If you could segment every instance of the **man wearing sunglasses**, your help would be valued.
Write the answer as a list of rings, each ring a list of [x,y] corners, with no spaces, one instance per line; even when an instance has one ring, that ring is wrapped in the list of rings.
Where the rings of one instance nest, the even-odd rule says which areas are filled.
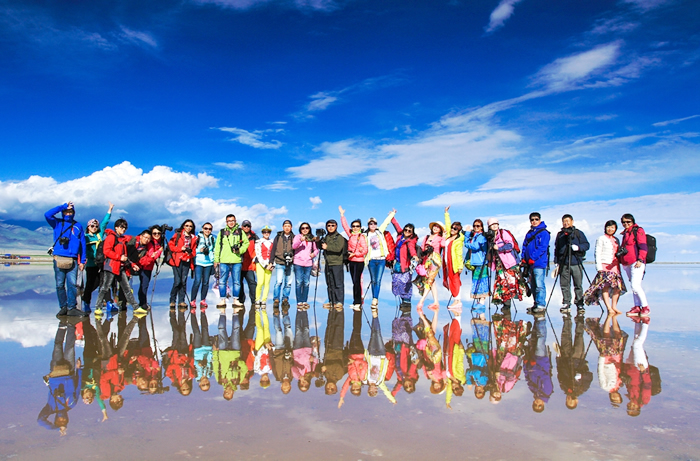
[[[530,279],[531,289],[534,299],[534,303],[530,313],[534,314],[543,314],[546,309],[546,299],[545,272],[548,265],[549,253],[550,234],[546,226],[545,222],[541,220],[541,216],[539,212],[534,212],[529,215],[531,227],[524,240],[522,252],[522,264],[527,266],[531,274]]]
[[[347,241],[337,230],[337,221],[332,219],[326,222],[326,228],[327,234],[321,246],[324,251],[326,260],[326,267],[325,274],[329,301],[323,307],[329,309],[333,307],[339,310],[343,308],[344,302],[344,284],[343,263],[347,253]]]

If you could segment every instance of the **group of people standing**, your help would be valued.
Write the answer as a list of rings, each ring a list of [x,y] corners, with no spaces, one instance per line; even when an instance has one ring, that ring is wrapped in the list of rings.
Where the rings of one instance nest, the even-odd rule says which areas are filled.
[[[308,310],[311,279],[324,268],[328,296],[323,308],[342,310],[345,302],[344,267],[349,272],[353,290],[351,309],[360,311],[364,302],[362,276],[367,266],[370,280],[372,310],[377,311],[384,269],[391,270],[392,292],[399,302],[401,311],[410,311],[414,285],[421,296],[416,308],[422,309],[428,297],[433,297],[427,309],[436,311],[440,308],[437,278],[440,274],[450,296],[447,307],[452,311],[461,310],[463,294],[461,272],[466,268],[472,279],[469,295],[473,300],[472,309],[482,313],[488,299],[508,311],[513,300],[532,295],[534,302],[529,311],[535,315],[544,313],[547,306],[545,276],[550,264],[550,233],[538,212],[529,215],[531,227],[520,247],[510,231],[501,228],[497,218],[488,218],[486,229],[481,218],[466,226],[451,220],[448,206],[444,211],[444,222],[434,221],[429,224],[429,234],[419,240],[413,224],[400,225],[393,209],[381,223],[375,218],[368,219],[366,231],[358,218],[348,224],[343,207],[339,207],[340,219],[345,235],[340,234],[336,219],[327,220],[325,227],[313,233],[309,222],[301,223],[295,236],[290,219],[274,237],[269,226],[262,227],[260,237],[253,231],[251,221],[245,220],[239,225],[233,213],[225,217],[226,226],[215,233],[212,223],[206,222],[198,233],[192,219],[186,219],[166,242],[167,225],[149,227],[135,237],[127,236],[128,223],[122,218],[116,220],[113,230],[107,228],[111,216],[112,204],[101,222],[91,218],[85,231],[75,219],[75,208],[70,202],[47,211],[45,217],[54,230],[53,258],[60,311],[58,315],[84,316],[90,313],[93,292],[99,287],[95,309],[101,312],[104,303],[115,310],[130,303],[137,312],[145,313],[149,309],[147,294],[153,271],[165,263],[172,267],[173,284],[170,294],[170,308],[191,308],[208,308],[206,300],[212,275],[219,295],[218,307],[225,307],[228,299],[237,312],[242,310],[245,297],[243,282],[247,284],[252,308],[266,305],[274,272],[273,308],[288,311],[294,273],[297,310]],[[572,304],[571,285],[575,287],[573,302],[581,316],[585,311],[584,304],[597,303],[600,297],[610,312],[617,312],[618,297],[627,290],[621,272],[626,273],[634,294],[634,306],[627,314],[631,316],[649,316],[649,307],[641,285],[647,260],[647,236],[631,214],[622,215],[622,242],[616,236],[618,223],[609,220],[595,245],[596,275],[587,291],[583,291],[583,261],[590,245],[584,233],[575,227],[573,217],[567,214],[562,217],[562,228],[555,237],[554,252],[555,275],[560,278],[563,299],[561,313],[569,313]],[[129,282],[137,275],[140,283],[136,300]],[[191,270],[195,276],[189,298],[186,281]],[[82,287],[83,307],[77,308],[78,285]],[[391,222],[396,232],[395,236],[386,229]],[[77,274],[85,270],[85,283]]]

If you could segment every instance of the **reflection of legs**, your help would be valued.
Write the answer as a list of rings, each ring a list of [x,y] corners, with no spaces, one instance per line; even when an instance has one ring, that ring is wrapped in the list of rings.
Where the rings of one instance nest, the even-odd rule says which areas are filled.
[[[255,339],[255,349],[258,350],[266,344],[271,341],[269,326],[269,320],[266,314],[263,318],[261,310],[255,310],[255,326],[258,333]]]
[[[297,311],[295,322],[295,334],[294,338],[293,349],[298,349],[306,347],[311,347],[309,328],[308,311]]]
[[[228,336],[226,330],[226,318],[225,313],[222,312],[219,317],[218,328],[218,348],[222,350],[228,350]]]
[[[202,347],[202,331],[199,327],[196,314],[191,314],[190,316],[191,326],[193,334],[192,344],[194,349]],[[204,318],[206,316],[202,315]],[[196,266],[199,267],[201,266]]]
[[[283,315],[284,335],[284,347],[287,349],[292,349],[293,338],[293,334],[291,325],[291,321],[288,313]]]
[[[565,315],[563,321],[561,336],[561,356],[566,357],[572,357],[572,324],[570,315]]]
[[[139,318],[134,316],[126,326],[120,335],[117,346],[118,351],[119,355],[123,355],[125,352],[132,332],[134,328],[138,322]]]
[[[370,342],[368,346],[369,354],[373,356],[384,356],[386,353],[384,342],[382,337],[380,324],[379,319],[376,317],[372,319]]]
[[[146,348],[150,346],[150,338],[146,322],[146,317],[141,317],[138,321],[139,332],[138,335],[138,343],[140,348]]]
[[[236,315],[232,315],[232,330],[230,338],[230,342],[232,350],[236,350],[241,351],[241,345],[240,324],[239,317]]]
[[[362,320],[362,311],[353,311],[353,326],[349,343],[349,354],[360,354],[364,353],[364,345],[361,338]]]
[[[584,341],[584,319],[581,317],[577,317],[576,320],[574,337],[573,352],[573,358],[583,359],[585,358]]]
[[[96,319],[96,324],[95,328],[98,339],[98,349],[100,357],[104,360],[108,359],[113,355],[113,351],[108,339],[109,326],[110,320],[106,320],[104,325],[100,321]]]
[[[273,325],[276,333],[275,338],[275,347],[280,348],[284,347],[284,337],[281,326],[280,316],[279,314],[275,315],[273,313]]]
[[[546,356],[546,330],[547,326],[544,319],[537,318],[535,321],[534,330],[537,337],[535,347],[535,356],[540,357]]]
[[[328,316],[328,321],[326,331],[326,335],[325,346],[327,349],[342,350],[344,345],[344,312],[339,312],[334,309],[330,309]]]

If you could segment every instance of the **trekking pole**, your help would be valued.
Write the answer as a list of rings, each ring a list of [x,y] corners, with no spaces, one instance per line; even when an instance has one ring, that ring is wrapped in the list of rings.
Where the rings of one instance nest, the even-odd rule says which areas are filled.
[[[320,358],[320,338],[318,334],[318,330],[316,312],[316,303],[318,284],[318,280],[320,276],[321,256],[319,251],[318,260],[318,269],[316,273],[316,280],[314,294],[313,305],[314,323],[317,340],[316,349],[317,347],[317,353]],[[334,309],[333,305],[330,309]],[[313,271],[313,266],[312,269]]]

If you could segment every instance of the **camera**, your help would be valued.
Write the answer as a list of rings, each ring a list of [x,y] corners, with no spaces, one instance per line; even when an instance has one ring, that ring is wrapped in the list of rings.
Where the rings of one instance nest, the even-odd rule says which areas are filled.
[[[432,254],[434,252],[434,248],[433,246],[428,244],[423,252],[424,257],[425,256],[428,256]]]
[[[165,223],[160,226],[163,233],[167,231],[173,231],[173,227]]]
[[[284,252],[284,256],[285,264],[287,264],[288,265],[293,263],[294,255],[294,253],[290,251],[291,252]]]
[[[191,248],[185,248],[184,251],[184,253],[191,255],[193,252]]]
[[[60,244],[60,245],[65,246],[69,244],[70,240],[68,237],[60,237],[58,240]]]
[[[232,252],[235,254],[239,254],[240,252],[240,243],[235,243],[237,244],[232,245]]]
[[[485,236],[487,240],[493,240],[495,237],[495,231],[491,229],[488,229],[483,235]]]
[[[208,246],[204,246],[200,252],[202,254],[206,256],[210,253],[209,247]]]
[[[317,239],[320,243],[324,243],[324,241],[326,233],[325,229],[321,228],[317,228],[315,231],[315,234]]]
[[[627,248],[623,247],[620,247],[616,253],[615,256],[619,259],[625,256],[628,252]]]

